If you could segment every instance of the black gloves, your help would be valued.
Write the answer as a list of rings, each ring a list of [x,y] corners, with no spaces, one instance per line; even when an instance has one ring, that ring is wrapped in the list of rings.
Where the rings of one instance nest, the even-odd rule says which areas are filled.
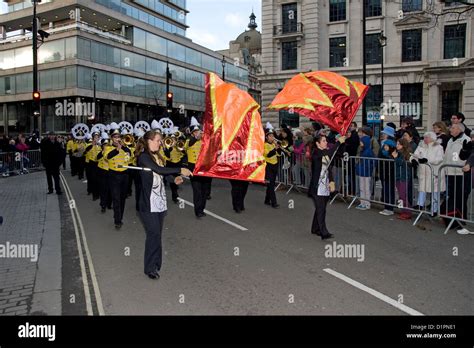
[[[417,161],[421,164],[425,164],[429,162],[428,161],[426,158],[422,158]]]
[[[468,152],[472,151],[473,147],[473,143],[472,141],[464,140],[462,149],[467,152]]]

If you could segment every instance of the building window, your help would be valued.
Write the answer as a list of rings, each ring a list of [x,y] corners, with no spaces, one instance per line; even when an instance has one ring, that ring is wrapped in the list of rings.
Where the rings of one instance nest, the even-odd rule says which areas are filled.
[[[367,93],[366,99],[366,103],[367,111],[380,111],[382,102],[383,102],[382,90],[381,85],[370,85],[370,87]]]
[[[300,118],[299,114],[294,112],[292,113],[286,110],[280,110],[279,113],[279,124],[285,124],[290,127],[294,128],[298,128],[300,125]]]
[[[380,34],[376,33],[377,34],[368,34],[366,37],[366,63],[369,64],[381,64],[382,59],[381,54],[381,47],[379,42],[379,38]]]
[[[366,2],[366,17],[370,17],[381,16],[382,14],[382,5],[381,0],[365,0]]]
[[[282,42],[282,70],[288,70],[297,69],[297,44],[296,40],[291,42]]]
[[[408,12],[421,11],[422,9],[422,0],[403,0],[402,3],[402,11],[404,12]]]
[[[341,21],[346,20],[346,0],[330,0],[329,14],[330,22]]]
[[[422,39],[422,29],[416,29],[414,30],[406,30],[402,32],[402,62],[421,61]]]
[[[330,67],[340,67],[344,66],[344,59],[346,56],[346,37],[340,37],[336,38],[330,38]]]
[[[444,59],[459,58],[465,57],[466,35],[466,24],[460,24],[458,25],[453,25],[445,26],[444,31]]]
[[[297,30],[297,4],[295,3],[289,3],[291,4],[286,4],[282,5],[282,33],[289,33],[296,32]]]
[[[442,121],[449,123],[451,121],[451,117],[454,113],[459,111],[460,105],[460,94],[461,96],[460,90],[446,90],[442,92]]]
[[[415,83],[413,84],[401,84],[400,99],[400,106],[399,108],[400,120],[406,117],[412,117],[414,121],[416,127],[422,127],[422,117],[423,87],[423,83]]]

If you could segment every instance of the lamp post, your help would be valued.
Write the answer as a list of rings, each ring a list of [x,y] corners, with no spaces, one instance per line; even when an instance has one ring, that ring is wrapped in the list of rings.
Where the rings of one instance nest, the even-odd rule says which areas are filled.
[[[363,73],[363,85],[367,85],[366,81],[367,79],[367,73],[366,50],[366,16],[367,0],[363,0],[362,3],[362,42],[363,50],[362,48],[363,53],[362,57]],[[363,99],[362,110],[362,122],[364,125],[367,121],[367,109],[366,98]]]
[[[93,81],[93,107],[94,119],[92,119],[96,122],[98,122],[97,112],[96,99],[96,84],[97,76],[95,70],[92,77]]]
[[[387,44],[387,37],[385,36],[384,35],[382,30],[378,38],[379,43],[381,50],[381,90],[382,102],[384,102],[384,48]],[[383,123],[385,116],[381,114],[381,129],[383,129]]]
[[[38,92],[38,63],[37,59],[38,41],[37,34],[38,36],[38,28],[36,6],[37,2],[39,2],[42,0],[33,0],[33,11],[32,32],[33,66],[33,93]],[[40,101],[35,101],[34,99],[33,104],[33,131],[37,131],[36,130],[38,126],[37,119],[40,115]]]
[[[221,62],[222,64],[222,78],[224,82],[225,80],[225,70],[226,62],[225,57],[224,55]]]

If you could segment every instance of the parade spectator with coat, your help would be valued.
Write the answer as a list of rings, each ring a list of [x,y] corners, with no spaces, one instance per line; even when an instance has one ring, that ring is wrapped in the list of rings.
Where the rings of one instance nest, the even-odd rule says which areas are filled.
[[[59,196],[62,192],[59,181],[60,167],[63,162],[63,150],[60,143],[57,141],[56,136],[54,132],[49,132],[48,137],[44,139],[41,143],[41,160],[46,170],[47,181],[48,185],[48,194],[53,193],[53,178],[54,180],[54,188]]]

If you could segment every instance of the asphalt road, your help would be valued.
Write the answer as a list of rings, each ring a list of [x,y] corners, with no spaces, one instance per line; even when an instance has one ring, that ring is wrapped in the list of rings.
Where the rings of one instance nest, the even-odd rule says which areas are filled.
[[[454,232],[443,235],[444,228],[439,221],[422,221],[419,227],[413,227],[410,222],[380,215],[376,209],[368,211],[348,210],[346,203],[336,202],[328,208],[327,227],[337,237],[327,242],[309,233],[314,206],[305,194],[291,192],[288,196],[280,190],[277,195],[281,208],[277,210],[263,204],[265,188],[258,185],[251,185],[246,199],[246,212],[235,214],[231,207],[230,185],[227,181],[213,180],[212,200],[208,201],[207,210],[245,228],[245,230],[209,215],[201,220],[195,218],[192,207],[185,205],[184,210],[170,201],[163,237],[164,251],[163,264],[160,280],[151,280],[143,274],[144,230],[135,211],[133,198],[127,200],[123,227],[119,232],[114,229],[112,211],[101,215],[99,205],[86,195],[86,185],[64,172],[83,224],[105,314],[128,315],[393,315],[408,315],[411,310],[428,315],[474,315],[473,275],[472,266],[474,259],[474,236],[459,236]],[[325,256],[325,246],[334,242],[341,244],[357,244],[364,247],[364,259],[361,263],[355,258],[330,258]],[[187,181],[180,190],[180,197],[192,203],[191,185]],[[333,275],[350,278],[347,282]]]

